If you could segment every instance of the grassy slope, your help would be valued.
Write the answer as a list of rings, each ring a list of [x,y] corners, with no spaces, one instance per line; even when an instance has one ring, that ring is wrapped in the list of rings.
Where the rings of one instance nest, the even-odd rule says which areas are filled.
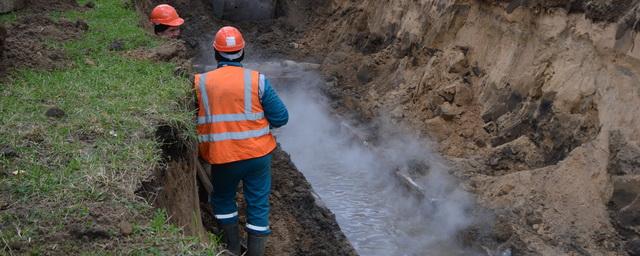
[[[159,148],[153,136],[156,123],[163,122],[189,124],[191,115],[180,103],[190,94],[187,80],[173,76],[173,64],[128,59],[119,53],[108,50],[109,44],[118,38],[125,42],[125,50],[143,47],[151,47],[160,43],[137,26],[138,20],[135,11],[125,8],[120,0],[103,0],[96,2],[95,8],[85,11],[72,11],[53,14],[59,17],[85,20],[90,28],[82,39],[62,44],[73,61],[73,67],[64,70],[49,72],[34,70],[21,70],[11,74],[11,79],[0,87],[0,145],[8,145],[18,151],[19,158],[0,158],[0,249],[0,254],[19,254],[31,252],[103,254],[214,254],[213,250],[207,248],[194,238],[182,237],[179,229],[167,223],[165,213],[156,210],[133,194],[140,180],[147,176],[160,163]],[[64,117],[58,119],[46,117],[44,113],[54,105],[67,112]],[[132,235],[122,236],[117,225],[122,222],[132,223],[134,230]]]

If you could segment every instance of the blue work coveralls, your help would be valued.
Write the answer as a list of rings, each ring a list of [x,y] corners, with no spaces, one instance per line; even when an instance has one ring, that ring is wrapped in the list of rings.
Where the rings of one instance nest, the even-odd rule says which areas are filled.
[[[213,191],[210,197],[216,219],[222,224],[230,224],[238,222],[238,209],[235,199],[236,191],[239,181],[243,181],[243,190],[245,201],[247,205],[247,232],[254,234],[270,234],[269,223],[269,197],[271,189],[271,166],[272,152],[264,156],[230,163],[211,165]],[[288,123],[288,112],[284,104],[270,84],[269,80],[265,78],[265,85],[260,97],[265,116],[271,127],[278,128]],[[243,66],[238,62],[218,62],[218,68],[225,66]]]

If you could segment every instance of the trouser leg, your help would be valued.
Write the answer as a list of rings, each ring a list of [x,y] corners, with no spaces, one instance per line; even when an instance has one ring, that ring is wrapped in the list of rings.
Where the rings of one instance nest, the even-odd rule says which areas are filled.
[[[241,178],[240,173],[232,170],[228,170],[212,164],[212,183],[214,190],[211,195],[210,200],[214,210],[214,217],[222,224],[226,224],[237,223],[238,217],[237,205],[235,200],[236,190],[238,184]]]
[[[210,202],[212,203],[215,217],[218,221],[223,232],[223,239],[229,251],[235,255],[240,255],[240,236],[239,231],[237,205],[235,201],[236,189],[241,177],[240,173],[238,171],[230,170],[221,166],[212,166],[212,183],[214,190],[210,198]]]
[[[247,232],[251,234],[262,235],[267,235],[271,233],[269,226],[269,197],[271,189],[271,154],[267,155],[267,156],[255,159],[255,161],[250,171],[244,176],[243,181],[244,188],[243,189],[245,200],[247,204]]]

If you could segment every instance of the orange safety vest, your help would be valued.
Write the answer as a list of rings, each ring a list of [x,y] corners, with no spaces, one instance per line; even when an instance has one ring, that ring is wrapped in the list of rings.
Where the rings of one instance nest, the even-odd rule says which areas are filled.
[[[264,78],[258,72],[240,67],[230,66],[225,66],[203,74],[195,75],[195,87],[199,107],[197,125],[197,131],[199,139],[199,156],[212,164],[220,164],[261,157],[268,154],[276,148],[276,142],[270,131],[270,126],[264,115],[264,111],[259,98],[259,92],[264,89]]]

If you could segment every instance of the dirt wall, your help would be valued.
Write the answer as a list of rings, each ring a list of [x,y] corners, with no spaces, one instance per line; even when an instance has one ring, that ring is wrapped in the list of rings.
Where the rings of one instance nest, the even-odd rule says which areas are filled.
[[[337,102],[336,106],[346,112],[356,110],[364,121],[383,116],[405,123],[438,141],[441,152],[457,167],[456,174],[463,178],[482,204],[495,210],[504,229],[503,241],[517,246],[515,253],[529,255],[562,255],[567,254],[622,255],[633,252],[630,246],[638,236],[638,224],[630,221],[638,193],[637,173],[640,168],[634,159],[640,156],[636,148],[640,141],[640,85],[637,78],[640,73],[640,50],[635,46],[640,39],[636,31],[638,1],[397,1],[336,1],[330,6],[330,15],[315,22],[317,26],[308,30],[305,37],[294,42],[302,46],[301,55],[324,54],[322,69],[329,77],[326,90]],[[627,171],[611,171],[620,166]]]

